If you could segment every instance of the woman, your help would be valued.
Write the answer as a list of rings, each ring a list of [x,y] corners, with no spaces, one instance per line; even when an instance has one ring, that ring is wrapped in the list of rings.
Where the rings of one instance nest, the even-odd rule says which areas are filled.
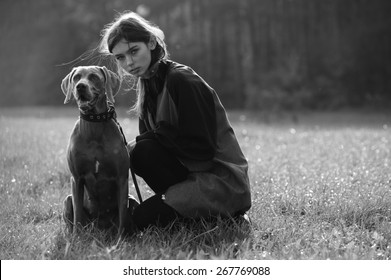
[[[249,179],[247,174],[248,164],[240,148],[225,111],[215,91],[199,76],[191,68],[169,60],[163,32],[156,26],[133,12],[125,12],[103,29],[100,47],[101,53],[109,55],[115,59],[120,77],[130,75],[137,79],[137,101],[133,109],[139,118],[139,136],[128,144],[131,163],[135,173],[142,178],[156,194],[141,203],[134,211],[133,218],[138,228],[143,229],[151,225],[165,226],[179,217],[189,218],[232,217],[243,215],[251,206]]]

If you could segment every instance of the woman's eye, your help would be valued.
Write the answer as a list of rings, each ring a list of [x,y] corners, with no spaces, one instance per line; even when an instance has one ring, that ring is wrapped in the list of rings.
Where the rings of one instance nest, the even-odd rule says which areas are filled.
[[[115,56],[116,60],[120,61],[124,59],[124,56],[116,56],[116,58]]]
[[[132,49],[131,51],[130,49],[130,54],[133,56],[137,54],[138,50],[139,49]]]

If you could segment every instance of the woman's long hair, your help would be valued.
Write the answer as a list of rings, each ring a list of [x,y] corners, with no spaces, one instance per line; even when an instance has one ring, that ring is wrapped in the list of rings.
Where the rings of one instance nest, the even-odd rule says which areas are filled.
[[[129,42],[143,42],[146,44],[155,39],[157,43],[155,48],[151,52],[151,65],[153,65],[159,61],[167,59],[169,55],[166,47],[164,32],[156,25],[148,21],[134,12],[126,11],[116,17],[114,21],[105,26],[101,33],[101,40],[98,49],[102,55],[110,56],[116,63],[117,67],[117,71],[122,80],[129,75],[135,85],[136,81],[134,77],[121,68],[112,55],[112,51],[115,45],[123,39]],[[137,100],[135,104],[130,110],[135,112],[137,116],[142,117],[143,113],[143,105],[145,97],[145,93],[140,84],[140,78],[137,82]]]

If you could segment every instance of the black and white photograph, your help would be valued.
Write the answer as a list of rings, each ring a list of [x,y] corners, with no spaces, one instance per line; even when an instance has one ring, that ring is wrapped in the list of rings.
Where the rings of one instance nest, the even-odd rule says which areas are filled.
[[[0,0],[0,259],[12,267],[19,261],[33,261],[32,266],[45,264],[48,260],[76,261],[77,267],[88,260],[90,267],[96,262],[98,277],[151,279],[255,279],[261,277],[275,279],[283,273],[296,279],[312,279],[318,273],[337,278],[352,269],[357,276],[369,277],[373,271],[387,271],[391,257],[391,1],[384,0]],[[100,274],[103,260],[116,260],[107,275]],[[289,274],[287,269],[294,264],[307,269]],[[326,265],[345,267],[341,275]],[[67,273],[75,273],[56,262]],[[312,263],[319,270],[310,273]]]

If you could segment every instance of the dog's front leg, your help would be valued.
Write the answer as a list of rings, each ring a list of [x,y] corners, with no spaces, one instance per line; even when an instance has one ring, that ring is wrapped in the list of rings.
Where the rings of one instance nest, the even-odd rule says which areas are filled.
[[[119,180],[118,184],[120,187],[118,194],[117,201],[118,199],[119,220],[118,236],[119,238],[125,233],[126,223],[130,222],[130,217],[128,217],[128,187],[128,178],[124,178]]]
[[[74,177],[71,177],[72,198],[73,202],[73,208],[74,214],[73,233],[75,234],[80,232],[83,228],[83,210],[84,188],[84,184],[80,178],[76,181],[75,181]]]

